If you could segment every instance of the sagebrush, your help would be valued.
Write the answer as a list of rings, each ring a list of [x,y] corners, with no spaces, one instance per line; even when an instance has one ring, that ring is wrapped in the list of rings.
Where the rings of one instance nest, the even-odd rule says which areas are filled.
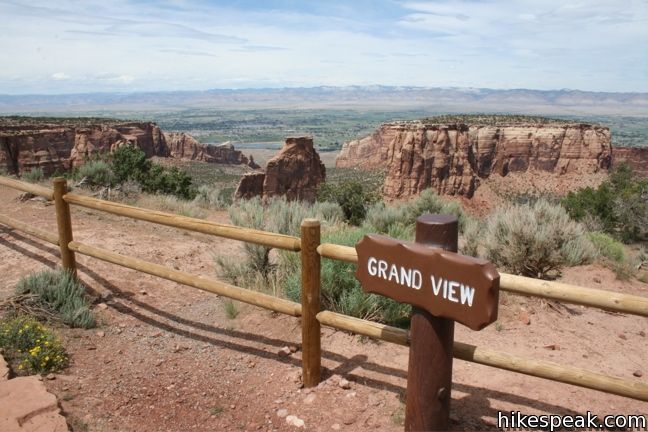
[[[338,260],[322,259],[321,266],[321,296],[322,308],[359,318],[372,320],[400,327],[408,327],[411,308],[408,304],[399,303],[386,297],[372,294],[365,294],[355,276],[356,265]],[[298,258],[291,261],[286,261],[286,278],[283,284],[286,297],[299,303],[301,295],[301,276]],[[352,246],[368,232],[364,229],[346,226],[324,233],[322,242]]]
[[[22,173],[21,178],[22,179],[29,182],[34,183],[40,182],[40,181],[44,180],[45,177],[43,169],[39,167],[33,167],[30,171]]]
[[[16,294],[32,294],[38,297],[43,306],[50,309],[58,314],[62,322],[72,327],[90,328],[95,326],[95,319],[86,296],[86,289],[75,277],[72,273],[64,270],[55,271],[45,270],[20,279],[16,287]]]
[[[369,207],[367,213],[363,226],[368,230],[389,235],[395,237],[407,239],[413,239],[415,228],[417,218],[424,214],[449,214],[457,216],[459,224],[459,231],[463,231],[467,219],[460,205],[456,202],[443,199],[436,194],[430,189],[426,189],[419,194],[416,198],[410,201],[389,206],[382,202],[376,203]]]
[[[510,205],[497,209],[487,217],[478,233],[472,233],[466,240],[463,250],[474,253],[481,249],[485,258],[515,274],[538,278],[547,278],[559,275],[563,267],[578,265],[591,262],[596,255],[595,248],[585,235],[585,230],[580,224],[572,220],[562,206],[552,204],[544,200],[539,200],[532,204],[520,205]]]
[[[111,164],[103,160],[88,160],[75,172],[75,178],[87,185],[95,187],[107,187],[114,186],[117,178],[113,172]]]
[[[317,218],[325,225],[337,224],[343,217],[342,211],[338,205],[331,203],[317,203],[311,204],[301,201],[289,201],[282,197],[274,198],[265,204],[256,196],[249,200],[241,200],[230,207],[228,211],[231,221],[234,225],[288,235],[299,236],[301,222],[306,218]],[[245,263],[238,262],[226,257],[215,257],[221,275],[232,282],[247,283],[255,279],[257,274],[269,281],[271,272],[275,270],[277,264],[270,261],[270,247],[245,242],[244,247],[246,258]]]

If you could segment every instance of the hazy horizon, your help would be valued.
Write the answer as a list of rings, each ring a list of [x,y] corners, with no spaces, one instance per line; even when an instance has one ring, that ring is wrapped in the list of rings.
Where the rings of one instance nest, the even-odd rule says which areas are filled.
[[[153,90],[104,90],[67,93],[58,93],[55,89],[50,92],[28,93],[0,93],[0,96],[64,96],[87,95],[123,95],[177,93],[235,92],[249,92],[272,91],[333,89],[340,91],[358,89],[367,91],[385,89],[389,90],[408,89],[441,90],[451,90],[469,93],[476,93],[488,91],[503,92],[525,91],[546,93],[553,92],[574,92],[608,94],[643,94],[648,95],[648,91],[629,91],[625,92],[599,91],[582,88],[557,88],[549,89],[527,88],[495,88],[491,87],[431,86],[402,85],[398,86],[379,84],[368,85],[350,84],[342,86],[321,85],[305,86],[250,87],[230,87],[208,88],[191,90],[187,89]]]
[[[640,47],[648,46],[648,1],[639,0],[624,1],[622,9],[615,0],[595,0],[586,2],[517,0],[513,1],[436,0],[432,1],[371,0],[315,2],[235,0],[116,0],[111,2],[62,0],[54,4],[43,0],[25,1],[0,1],[0,12],[5,18],[5,31],[0,34],[0,49],[5,61],[0,72],[0,94],[17,95],[207,91],[213,89],[260,89],[362,86],[375,85],[438,88],[522,89],[541,90],[576,89],[589,92],[648,93],[648,57]]]

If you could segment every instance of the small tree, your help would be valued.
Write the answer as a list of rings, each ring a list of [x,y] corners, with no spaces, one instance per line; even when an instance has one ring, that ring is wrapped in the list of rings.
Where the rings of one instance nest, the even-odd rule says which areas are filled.
[[[134,146],[126,145],[119,148],[112,153],[112,170],[118,183],[122,183],[130,179],[140,182],[149,172],[153,164],[146,158],[146,154],[140,149]]]
[[[335,184],[324,183],[320,188],[318,192],[318,201],[323,202],[331,202],[339,204],[344,214],[346,221],[353,225],[360,225],[365,219],[368,206],[378,201],[378,196],[365,185],[359,181],[347,179]]]
[[[639,180],[634,175],[631,169],[625,164],[620,164],[611,174],[609,180],[604,182],[596,189],[588,187],[570,193],[563,199],[562,203],[569,213],[571,217],[578,221],[593,219],[597,221],[603,231],[627,243],[644,237],[648,231],[648,179]]]
[[[189,175],[175,167],[167,169],[158,164],[154,164],[146,158],[145,154],[141,149],[131,146],[124,146],[119,148],[113,153],[112,162],[112,170],[118,183],[122,183],[128,180],[136,180],[145,192],[168,194],[185,199],[192,199],[196,196],[196,192],[192,186],[192,180]]]

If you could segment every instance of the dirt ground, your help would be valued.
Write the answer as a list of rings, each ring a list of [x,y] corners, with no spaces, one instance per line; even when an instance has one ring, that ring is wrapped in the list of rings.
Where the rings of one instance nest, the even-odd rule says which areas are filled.
[[[239,316],[230,320],[224,310],[224,298],[77,254],[79,274],[93,294],[100,327],[90,330],[58,329],[71,356],[71,366],[46,384],[57,396],[70,425],[77,431],[297,431],[284,417],[295,416],[304,421],[306,430],[402,431],[408,352],[406,348],[324,328],[323,332],[324,383],[314,390],[300,388],[300,320],[238,303]],[[575,306],[565,306],[503,294],[499,322],[477,333],[457,324],[456,340],[535,359],[545,359],[648,384],[648,319]],[[454,430],[494,430],[498,411],[561,414],[648,414],[648,403],[456,360],[452,393],[451,424]],[[75,240],[197,274],[215,276],[213,254],[236,256],[242,254],[242,243],[183,231],[73,207],[72,215]],[[58,248],[9,229],[0,228],[0,299],[10,295],[20,277],[59,264]],[[18,202],[19,192],[0,187],[0,213],[56,233],[53,205],[38,201]],[[562,280],[581,285],[648,296],[648,285],[637,281],[619,282],[609,270],[596,266],[568,269]],[[226,212],[212,214],[211,220],[227,222]],[[286,345],[297,351],[284,357],[278,353]],[[340,387],[340,378],[350,381],[349,389]]]

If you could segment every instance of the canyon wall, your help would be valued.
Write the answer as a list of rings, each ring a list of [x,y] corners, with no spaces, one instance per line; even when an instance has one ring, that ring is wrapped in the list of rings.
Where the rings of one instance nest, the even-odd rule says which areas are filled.
[[[206,145],[199,142],[189,134],[183,133],[164,133],[171,158],[202,161],[211,163],[234,164],[240,164],[249,165],[251,161],[241,152],[236,150],[233,145],[228,143],[219,145]]]
[[[39,166],[47,174],[68,169],[82,165],[88,158],[97,153],[110,152],[124,145],[131,145],[141,148],[149,158],[155,156],[228,164],[249,164],[248,158],[230,145],[213,146],[200,143],[189,134],[181,133],[165,133],[153,122],[128,122],[126,123],[100,123],[80,126],[48,124],[20,125],[0,124],[0,166],[12,173],[19,174]]]
[[[613,147],[613,165],[615,166],[620,163],[625,163],[631,167],[635,173],[642,177],[648,177],[648,147]]]
[[[406,198],[417,194],[424,189],[433,188],[437,193],[472,197],[481,180],[493,174],[505,176],[510,172],[538,171],[556,174],[575,173],[593,173],[610,168],[612,160],[611,136],[608,128],[596,125],[555,123],[526,125],[517,123],[496,126],[480,125],[429,123],[425,121],[384,123],[375,133],[360,140],[345,143],[336,161],[337,167],[356,167],[362,169],[385,169],[387,174],[383,188],[384,195],[388,198]]]

